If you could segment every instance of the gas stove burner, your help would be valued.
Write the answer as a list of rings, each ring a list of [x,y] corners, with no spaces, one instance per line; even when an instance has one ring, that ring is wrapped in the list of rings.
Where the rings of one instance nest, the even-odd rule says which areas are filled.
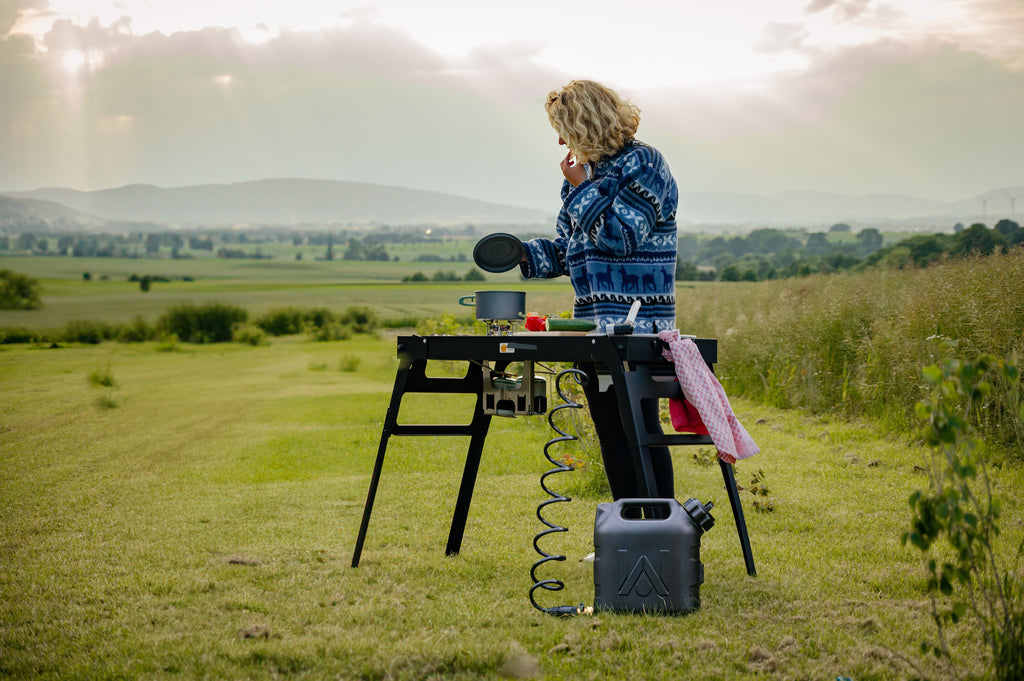
[[[482,320],[487,326],[487,336],[509,336],[513,335],[515,328],[515,323],[509,320]]]

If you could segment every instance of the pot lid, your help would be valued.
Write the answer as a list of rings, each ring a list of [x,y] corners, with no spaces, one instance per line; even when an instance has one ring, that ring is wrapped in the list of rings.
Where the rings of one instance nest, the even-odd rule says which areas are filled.
[[[473,255],[474,262],[482,269],[489,272],[498,273],[510,270],[520,263],[524,252],[523,244],[519,238],[511,234],[505,233],[494,233],[484,237],[478,241],[474,248]]]

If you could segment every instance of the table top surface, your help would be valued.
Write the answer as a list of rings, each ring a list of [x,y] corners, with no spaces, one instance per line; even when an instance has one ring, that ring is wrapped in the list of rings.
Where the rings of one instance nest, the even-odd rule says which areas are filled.
[[[442,335],[419,335],[399,336],[397,340],[398,352],[413,359],[522,361],[527,360],[556,361],[618,361],[647,363],[664,361],[662,354],[665,344],[658,336],[650,334],[616,335],[558,332],[524,332],[502,336]],[[717,362],[717,339],[691,338],[708,364]]]

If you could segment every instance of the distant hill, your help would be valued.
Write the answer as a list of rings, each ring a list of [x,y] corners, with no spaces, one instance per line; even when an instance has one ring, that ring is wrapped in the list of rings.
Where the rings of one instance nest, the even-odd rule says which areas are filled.
[[[1010,218],[1014,209],[1009,197],[1020,196],[1020,215],[1024,216],[1024,186],[994,189],[983,194],[988,200],[984,205],[978,196],[946,202],[897,194],[875,194],[856,196],[822,192],[794,191],[768,195],[704,192],[683,193],[680,198],[679,216],[682,223],[697,224],[705,223],[731,225],[784,226],[809,227],[839,223],[889,225],[895,228],[901,225],[919,223],[951,227],[957,222],[995,222],[1003,218]]]
[[[0,225],[36,220],[65,228],[128,231],[166,227],[221,226],[355,225],[386,224],[395,226],[423,224],[454,225],[461,224],[500,225],[509,231],[551,224],[557,205],[548,212],[486,202],[448,194],[357,182],[305,179],[270,179],[230,184],[213,184],[174,188],[138,185],[89,192],[63,188],[44,188],[26,192],[7,192],[7,198],[0,197]],[[1020,196],[1020,213],[1024,217],[1024,186],[993,189],[979,197],[942,201],[895,194],[850,195],[796,190],[769,195],[705,192],[681,193],[678,213],[680,225],[716,228],[796,227],[818,230],[843,221],[856,228],[947,230],[957,223],[994,222],[1014,215],[1010,197]]]
[[[28,225],[35,223],[51,226],[60,226],[71,231],[93,227],[104,223],[101,219],[86,214],[59,203],[35,199],[21,199],[8,196],[0,195],[0,226],[11,224]]]
[[[164,188],[148,185],[130,185],[119,188],[88,192],[62,188],[45,188],[27,192],[7,193],[12,197],[50,201],[112,221],[149,221],[178,226],[319,224],[326,223],[354,224],[371,222],[393,224],[537,223],[549,220],[550,215],[541,211],[491,203],[440,193],[354,182],[301,179],[269,179],[231,184],[215,184],[173,188]]]

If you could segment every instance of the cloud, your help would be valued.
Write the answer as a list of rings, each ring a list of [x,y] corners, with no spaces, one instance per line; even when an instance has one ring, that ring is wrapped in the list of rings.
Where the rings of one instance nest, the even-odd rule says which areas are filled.
[[[801,48],[809,33],[807,27],[800,23],[790,23],[772,22],[765,26],[760,37],[753,46],[756,51],[769,53]]]
[[[557,198],[559,151],[541,105],[546,92],[573,77],[607,78],[582,51],[570,75],[545,65],[546,42],[515,35],[465,51],[441,54],[368,11],[348,13],[343,25],[309,31],[268,26],[259,40],[230,27],[139,34],[130,18],[82,25],[58,19],[42,39],[40,51],[28,36],[12,33],[0,41],[0,189],[28,189],[47,183],[94,189],[142,181],[167,186],[287,176],[351,179],[442,191],[548,209]],[[987,183],[1020,183],[1011,155],[1024,156],[1022,127],[1010,113],[1024,108],[1019,32],[1024,23],[1024,11],[1012,3],[978,0],[954,8],[979,14],[970,21],[937,20],[922,31],[888,4],[835,0],[814,0],[794,13],[749,34],[749,46],[774,66],[755,78],[713,80],[710,84],[640,89],[627,83],[613,83],[642,107],[641,137],[662,146],[687,186],[762,191],[795,188],[864,191],[887,189],[932,195]],[[66,58],[70,50],[81,52],[81,66],[72,70]],[[10,0],[0,0],[0,20],[9,21]]]
[[[531,90],[550,78],[528,64],[536,47],[524,42],[499,54],[483,48],[457,60],[445,60],[394,29],[361,23],[318,31],[282,31],[275,37],[254,45],[230,29],[213,28],[167,34],[133,35],[127,19],[104,27],[95,21],[81,27],[61,19],[45,37],[46,52],[31,60],[5,59],[2,77],[16,75],[36,88],[15,90],[16,109],[0,120],[4,130],[22,129],[22,137],[4,150],[5,162],[0,165],[0,188],[31,188],[40,184],[61,184],[83,188],[100,188],[135,182],[174,185],[287,176],[351,179],[451,192],[498,201],[537,206],[537,197],[551,182],[537,165],[547,147],[558,151],[537,100],[545,93]],[[71,74],[62,64],[62,54],[74,49],[93,56],[93,66]],[[20,35],[15,43],[31,53],[31,41]],[[549,175],[557,180],[557,159]],[[6,158],[19,158],[16,169]]]
[[[865,13],[872,0],[813,0],[805,9],[806,14],[813,14],[832,9],[837,19],[841,21],[847,21],[858,17]]]
[[[802,77],[793,77],[777,95],[750,96],[739,110],[723,105],[708,112],[711,119],[730,117],[728,129],[712,127],[716,122],[699,119],[692,129],[669,126],[662,116],[653,121],[652,141],[657,140],[671,160],[682,159],[685,164],[672,164],[677,176],[691,188],[768,192],[807,188],[846,193],[903,192],[931,198],[955,199],[1024,180],[1019,159],[1024,157],[1024,125],[1019,117],[1024,103],[1024,73],[1008,69],[993,59],[944,46],[920,55],[891,45],[867,47],[839,54]],[[659,101],[659,111],[672,106]]]

